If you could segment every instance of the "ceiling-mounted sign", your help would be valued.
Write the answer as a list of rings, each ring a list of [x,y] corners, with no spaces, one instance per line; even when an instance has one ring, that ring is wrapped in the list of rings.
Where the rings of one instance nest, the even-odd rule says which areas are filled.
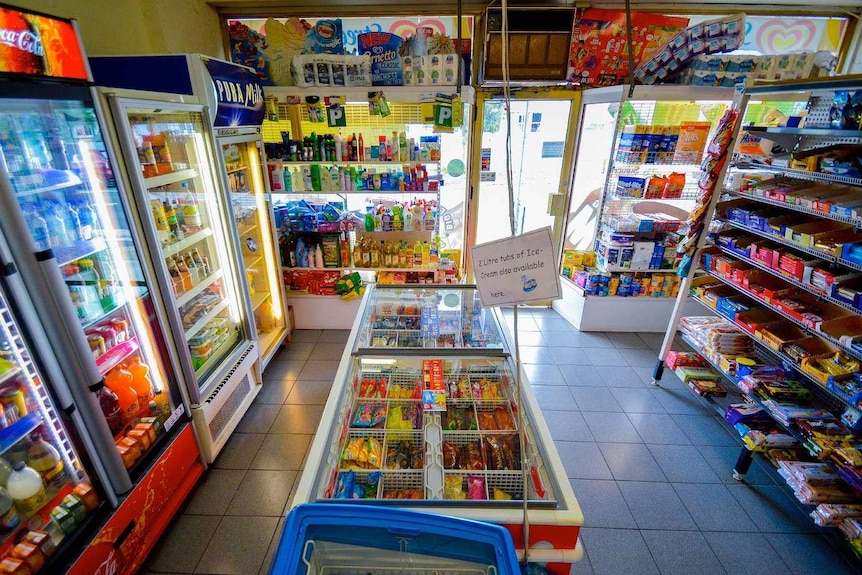
[[[216,99],[216,116],[214,120],[214,127],[258,126],[262,124],[266,111],[265,100],[262,87],[256,74],[248,68],[216,59],[202,58],[213,83],[213,87]]]
[[[519,235],[475,246],[471,250],[477,288],[484,308],[557,299],[561,298],[561,291],[550,227]]]
[[[0,5],[0,72],[84,80],[88,79],[85,57],[72,21],[28,12]]]

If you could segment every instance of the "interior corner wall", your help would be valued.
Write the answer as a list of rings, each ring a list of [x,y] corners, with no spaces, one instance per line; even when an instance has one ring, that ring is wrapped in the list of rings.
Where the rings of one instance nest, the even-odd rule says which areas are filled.
[[[11,3],[30,9],[58,16],[77,19],[84,45],[88,55],[112,55],[172,53],[200,53],[223,58],[224,52],[218,12],[204,0],[87,0],[7,0]]]

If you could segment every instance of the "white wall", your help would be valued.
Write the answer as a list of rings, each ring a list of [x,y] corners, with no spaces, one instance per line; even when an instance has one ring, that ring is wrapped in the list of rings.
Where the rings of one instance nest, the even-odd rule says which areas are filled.
[[[202,0],[28,0],[23,3],[19,0],[9,0],[31,9],[59,16],[77,18],[86,51],[90,55],[104,55],[174,53],[200,53],[224,59],[224,52],[219,18],[215,9]]]

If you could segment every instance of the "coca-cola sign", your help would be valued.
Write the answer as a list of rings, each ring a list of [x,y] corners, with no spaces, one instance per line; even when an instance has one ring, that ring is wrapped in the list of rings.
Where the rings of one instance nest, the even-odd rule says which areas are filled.
[[[85,57],[81,48],[77,32],[72,21],[38,14],[34,14],[0,5],[0,72],[68,78],[84,80],[88,79]]]

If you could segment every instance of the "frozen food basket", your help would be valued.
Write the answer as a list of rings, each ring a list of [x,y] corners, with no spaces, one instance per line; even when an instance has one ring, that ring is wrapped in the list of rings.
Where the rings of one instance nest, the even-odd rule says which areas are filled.
[[[269,575],[367,575],[371,574],[440,575],[516,575],[520,573],[513,542],[508,531],[501,526],[464,519],[387,507],[341,504],[310,504],[297,505],[288,515]]]

